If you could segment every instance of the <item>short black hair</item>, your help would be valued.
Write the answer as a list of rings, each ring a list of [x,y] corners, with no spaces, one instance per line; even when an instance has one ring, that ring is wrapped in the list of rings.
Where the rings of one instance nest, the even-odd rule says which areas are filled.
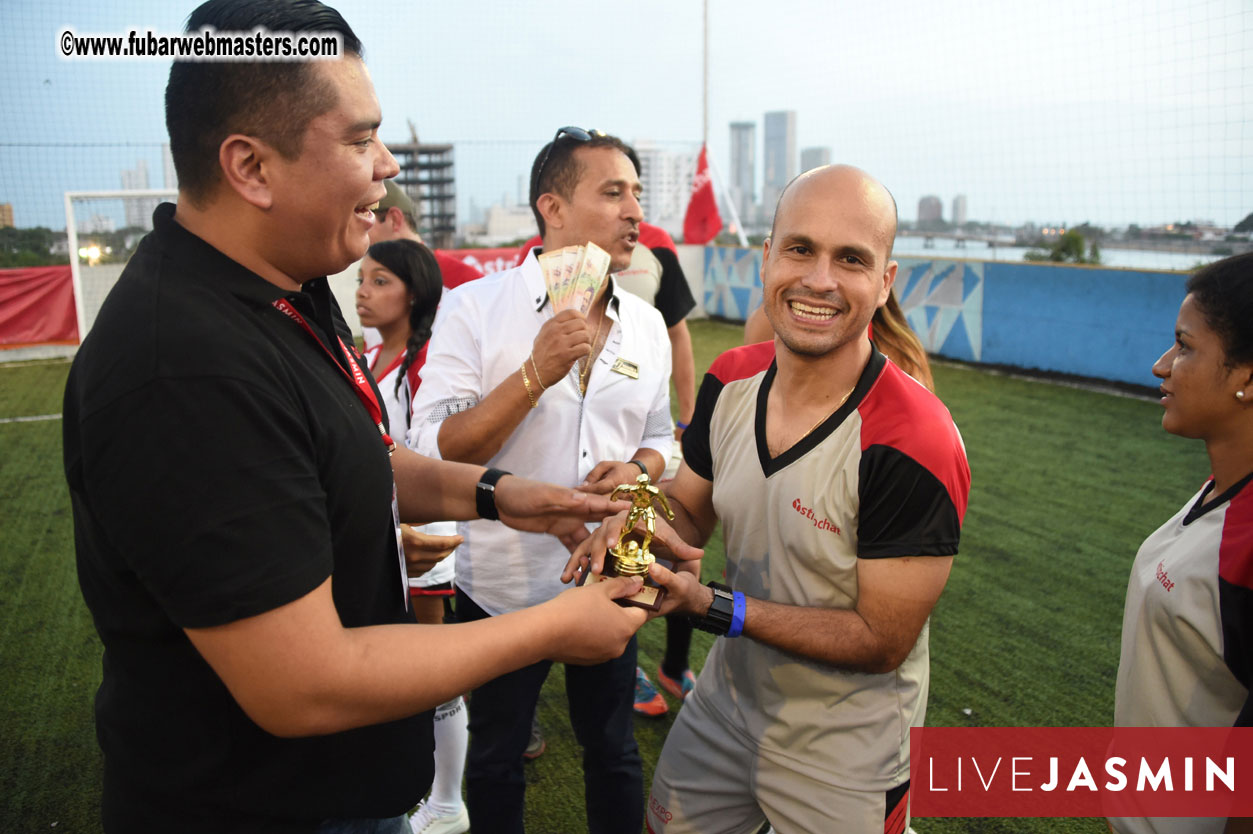
[[[220,179],[219,148],[227,136],[236,133],[254,136],[271,145],[286,159],[299,158],[308,122],[336,106],[335,95],[328,83],[317,76],[313,61],[238,62],[173,61],[165,93],[166,124],[179,186],[195,204],[204,202]],[[363,57],[362,43],[337,11],[314,0],[209,0],[190,13],[185,30],[193,33],[207,26],[222,32],[247,32],[259,26],[273,32],[334,32],[342,35],[344,56]]]
[[[542,238],[546,233],[545,223],[538,208],[538,198],[546,193],[555,193],[567,200],[571,199],[584,169],[573,153],[580,148],[613,148],[623,153],[632,161],[638,176],[639,170],[638,160],[633,149],[617,137],[598,132],[592,134],[590,139],[582,141],[563,134],[540,149],[533,163],[530,178],[530,205]],[[539,181],[541,164],[543,168],[543,179]]]
[[[1226,364],[1230,366],[1253,362],[1253,252],[1247,252],[1210,263],[1196,271],[1186,282],[1186,292],[1191,294],[1210,328],[1218,334],[1223,346]]]

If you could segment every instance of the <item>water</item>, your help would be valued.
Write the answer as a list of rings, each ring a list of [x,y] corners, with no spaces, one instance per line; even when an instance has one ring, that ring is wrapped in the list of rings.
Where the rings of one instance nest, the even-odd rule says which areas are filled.
[[[975,260],[1010,262],[1023,262],[1023,255],[1028,251],[1029,247],[1011,246],[989,247],[981,241],[967,241],[965,248],[958,247],[955,240],[944,238],[935,238],[931,248],[924,247],[924,237],[906,235],[897,237],[893,250],[893,256],[921,258],[961,258]],[[1212,254],[1168,252],[1150,250],[1102,248],[1100,249],[1101,265],[1108,267],[1190,271],[1199,264],[1209,263],[1222,257]]]

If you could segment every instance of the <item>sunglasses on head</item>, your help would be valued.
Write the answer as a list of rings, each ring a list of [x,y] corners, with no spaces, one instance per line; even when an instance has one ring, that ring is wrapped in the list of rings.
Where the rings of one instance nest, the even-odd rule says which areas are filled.
[[[553,139],[548,145],[537,171],[535,182],[537,189],[542,179],[542,175],[551,155],[553,149],[564,135],[580,143],[589,141],[594,137],[603,137],[607,135],[602,131],[593,129],[589,131],[575,126],[567,126],[558,129]]]

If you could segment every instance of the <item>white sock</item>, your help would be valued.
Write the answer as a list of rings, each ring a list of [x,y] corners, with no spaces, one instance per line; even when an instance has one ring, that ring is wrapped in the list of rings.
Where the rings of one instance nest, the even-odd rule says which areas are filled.
[[[437,708],[434,715],[435,769],[432,787],[427,803],[436,816],[450,816],[459,813],[463,806],[461,789],[468,743],[468,712],[463,698],[458,696]]]

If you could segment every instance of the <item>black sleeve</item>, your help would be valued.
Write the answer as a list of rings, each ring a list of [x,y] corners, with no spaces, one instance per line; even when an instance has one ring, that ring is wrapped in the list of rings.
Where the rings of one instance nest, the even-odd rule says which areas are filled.
[[[1253,590],[1219,577],[1219,603],[1223,637],[1224,659],[1233,676],[1250,691],[1253,680]],[[1244,727],[1253,726],[1253,700],[1246,696],[1246,701],[1234,725]]]
[[[662,272],[654,304],[662,315],[667,329],[672,327],[687,316],[696,305],[675,251],[666,247],[656,247],[651,250],[662,266]]]
[[[713,480],[710,434],[711,420],[715,405],[724,385],[722,381],[710,373],[706,373],[698,391],[692,419],[681,440],[684,461],[693,472],[709,481]]]
[[[960,521],[957,509],[943,483],[931,472],[915,460],[897,449],[884,445],[872,445],[862,453],[859,472],[860,510],[858,528],[858,556],[864,558],[886,558],[912,556],[947,556],[957,554],[960,531]]]

